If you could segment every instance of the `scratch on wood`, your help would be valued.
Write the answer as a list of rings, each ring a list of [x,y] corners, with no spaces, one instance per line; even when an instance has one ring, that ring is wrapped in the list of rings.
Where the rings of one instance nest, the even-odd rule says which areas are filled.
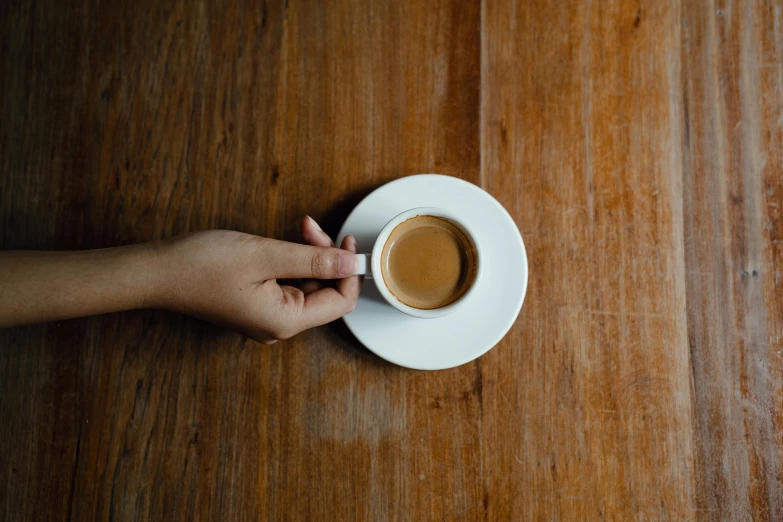
[[[581,51],[582,59],[582,91],[581,102],[582,110],[581,117],[584,136],[584,153],[585,193],[587,200],[589,230],[593,231],[594,223],[593,148],[592,109],[592,85],[591,40],[590,16],[591,10],[591,0],[588,0],[585,10],[585,18]]]

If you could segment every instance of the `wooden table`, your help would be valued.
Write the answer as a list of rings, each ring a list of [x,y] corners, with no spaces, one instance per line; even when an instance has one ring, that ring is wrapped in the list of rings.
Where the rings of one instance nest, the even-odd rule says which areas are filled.
[[[495,196],[511,212],[527,244],[531,273],[526,303],[514,327],[496,348],[476,362],[442,372],[418,372],[391,366],[363,349],[339,324],[310,331],[271,348],[190,318],[160,311],[141,311],[0,331],[0,520],[400,520],[783,520],[783,5],[761,0],[585,0],[271,1],[267,2],[10,0],[0,6],[0,245],[4,249],[86,249],[144,241],[217,226],[293,240],[297,221],[308,212],[334,232],[360,197],[391,179],[434,171],[470,180]]]

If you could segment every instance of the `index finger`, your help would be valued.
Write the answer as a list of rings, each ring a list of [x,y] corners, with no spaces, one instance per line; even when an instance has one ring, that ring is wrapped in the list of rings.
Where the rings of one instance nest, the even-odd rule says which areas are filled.
[[[269,239],[264,239],[264,248],[260,253],[263,257],[263,265],[264,275],[268,278],[288,279],[299,278],[336,279],[353,276],[358,268],[358,260],[355,254],[345,250],[331,247],[305,245]]]

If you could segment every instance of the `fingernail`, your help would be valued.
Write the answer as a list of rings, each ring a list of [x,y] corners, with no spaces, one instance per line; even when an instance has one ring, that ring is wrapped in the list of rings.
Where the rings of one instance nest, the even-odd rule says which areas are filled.
[[[358,244],[354,236],[347,236],[350,238],[349,241],[349,250],[354,253],[357,254],[359,253],[359,249]]]
[[[339,256],[338,270],[338,274],[342,276],[347,276],[355,274],[358,268],[358,260],[353,253],[345,252],[341,252]]]
[[[320,226],[312,217],[308,215],[307,217],[311,223],[315,226],[317,230],[322,231],[322,230]]]

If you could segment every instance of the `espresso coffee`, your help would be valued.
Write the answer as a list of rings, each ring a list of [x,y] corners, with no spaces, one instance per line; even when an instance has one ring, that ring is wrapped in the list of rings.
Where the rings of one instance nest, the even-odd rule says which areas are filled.
[[[403,303],[414,308],[428,310],[444,307],[458,300],[469,290],[475,280],[477,269],[477,255],[473,243],[461,229],[447,219],[433,216],[416,216],[403,222],[393,230],[383,248],[381,260],[381,270],[386,287]]]

